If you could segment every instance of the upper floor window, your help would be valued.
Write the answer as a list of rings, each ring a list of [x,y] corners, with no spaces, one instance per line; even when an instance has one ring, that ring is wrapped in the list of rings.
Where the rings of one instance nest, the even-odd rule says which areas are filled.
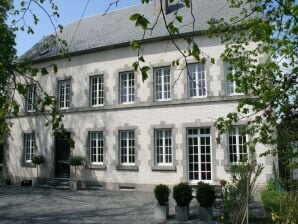
[[[99,76],[94,76],[90,77],[90,82],[91,88],[90,92],[91,96],[91,106],[100,106],[104,104],[104,79],[103,75],[97,75]]]
[[[124,72],[120,73],[120,102],[123,103],[127,103],[134,102],[135,98],[135,86],[134,73],[132,72]]]
[[[237,95],[241,94],[235,89],[237,89],[237,85],[235,80],[231,80],[231,78],[229,76],[234,74],[235,73],[235,69],[231,69],[231,66],[229,62],[224,62],[224,70],[226,82],[226,89],[227,95]]]
[[[128,130],[124,131],[119,131],[120,151],[120,157],[121,165],[135,165],[135,135],[133,130]]]
[[[58,82],[58,92],[59,108],[62,109],[68,109],[70,105],[70,80],[62,80]]]
[[[103,132],[101,131],[99,132],[90,132],[89,135],[89,144],[90,160],[91,164],[103,164],[104,150],[103,152],[104,148]]]
[[[196,63],[198,64],[192,64],[188,65],[188,69],[189,91],[189,96],[192,97],[204,97],[207,95],[206,86],[206,77],[205,66],[204,64],[200,64]]]
[[[155,146],[156,164],[159,165],[172,165],[172,133],[171,129],[158,129],[156,130],[155,131],[155,137],[154,135],[155,141]]]
[[[246,144],[247,140],[247,136],[245,132],[245,128],[243,127],[233,127],[233,128],[229,130],[228,144],[229,146],[229,159],[231,164],[236,164],[240,162],[246,161],[247,159],[248,154],[247,153],[247,146]]]
[[[25,133],[24,136],[24,150],[25,162],[27,163],[31,163],[34,155],[35,149],[35,134],[33,133]]]
[[[171,84],[170,67],[163,67],[159,68],[155,68],[154,71],[154,76],[155,94],[155,100],[157,101],[161,101],[170,100],[171,98]]]
[[[36,110],[36,85],[29,85],[27,86],[26,101],[26,112],[35,112]]]

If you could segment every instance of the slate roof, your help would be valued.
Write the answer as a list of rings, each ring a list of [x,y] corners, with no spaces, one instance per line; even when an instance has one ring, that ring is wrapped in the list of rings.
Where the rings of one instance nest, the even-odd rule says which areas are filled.
[[[154,0],[150,4],[143,4],[114,11],[108,13],[104,15],[102,14],[86,18],[82,20],[76,33],[75,32],[79,22],[78,20],[64,27],[63,33],[58,36],[68,43],[68,51],[73,54],[86,51],[103,49],[109,46],[114,47],[120,46],[122,44],[127,44],[131,41],[141,39],[143,34],[141,28],[136,28],[133,23],[129,18],[132,14],[137,13],[143,14],[151,21],[155,21],[156,15],[155,16]],[[207,21],[211,18],[221,18],[228,19],[235,15],[239,15],[239,9],[229,8],[229,5],[226,0],[193,0],[193,10],[196,22],[195,25],[195,30],[198,31],[205,30],[208,26]],[[47,60],[56,56],[59,55],[59,47],[50,35],[41,40],[22,56],[22,58],[28,58],[34,61],[40,61]],[[190,12],[190,10],[183,5],[179,5],[179,9],[178,14],[183,16],[183,22],[180,29],[180,33],[187,33],[192,32],[192,18]],[[168,33],[161,17],[152,33],[148,32],[145,37],[148,40],[168,36]],[[168,22],[174,16],[174,12],[177,8],[177,4],[169,6],[170,12],[167,16]]]

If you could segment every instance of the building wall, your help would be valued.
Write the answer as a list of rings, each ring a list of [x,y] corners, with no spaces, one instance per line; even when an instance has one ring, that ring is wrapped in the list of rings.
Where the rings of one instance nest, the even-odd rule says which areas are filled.
[[[172,100],[168,102],[155,102],[153,95],[153,73],[151,69],[148,79],[143,83],[140,74],[136,72],[136,101],[132,104],[119,105],[119,72],[132,70],[131,64],[136,60],[136,53],[129,48],[121,48],[73,57],[70,62],[64,59],[51,62],[57,64],[59,69],[56,75],[51,74],[40,78],[40,82],[49,94],[56,95],[57,81],[69,78],[71,79],[71,100],[70,109],[65,111],[63,122],[66,129],[70,131],[75,143],[73,154],[87,155],[87,141],[88,131],[95,130],[103,130],[105,138],[105,156],[106,162],[105,169],[91,169],[87,167],[81,169],[81,178],[85,180],[94,180],[105,183],[108,188],[117,189],[120,183],[137,185],[139,187],[154,185],[162,182],[171,185],[188,180],[187,171],[186,127],[211,127],[213,183],[218,184],[220,179],[229,179],[229,172],[227,146],[227,136],[222,134],[220,145],[215,140],[218,134],[213,125],[214,121],[219,117],[224,116],[235,110],[238,99],[243,96],[226,96],[223,63],[219,56],[225,48],[220,43],[219,39],[209,39],[205,37],[197,37],[197,43],[205,54],[216,59],[215,64],[211,64],[206,55],[207,98],[192,99],[188,97],[187,77],[183,62],[177,67],[171,67],[172,87]],[[36,168],[22,166],[23,133],[35,131],[38,151],[46,156],[46,164],[42,166],[41,176],[47,178],[54,177],[54,141],[49,127],[45,127],[46,118],[41,115],[24,115],[19,118],[11,120],[13,124],[10,135],[6,142],[6,174],[16,179],[29,178],[35,174]],[[153,128],[162,127],[172,128],[174,141],[173,147],[176,166],[174,170],[168,171],[153,171]],[[118,170],[118,130],[129,129],[135,129],[137,149],[137,158],[138,170]],[[170,65],[172,60],[176,60],[179,54],[167,41],[145,44],[142,50],[145,56],[146,63],[152,67],[157,67]],[[89,76],[104,74],[105,92],[105,103],[103,107],[92,108],[89,104]],[[259,159],[267,166],[258,182],[263,183],[272,175],[272,164],[274,158],[267,157]],[[263,152],[269,148],[259,144],[257,150]],[[18,95],[20,104],[25,105],[24,99]],[[186,47],[180,42],[181,48]],[[43,66],[48,64],[40,64],[36,66]],[[195,62],[191,58],[188,62]]]

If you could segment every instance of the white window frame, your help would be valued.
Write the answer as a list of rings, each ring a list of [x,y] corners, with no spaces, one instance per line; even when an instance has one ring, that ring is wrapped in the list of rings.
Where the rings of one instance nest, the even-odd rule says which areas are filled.
[[[35,153],[36,146],[35,137],[35,133],[24,133],[24,159],[25,163],[32,163],[32,159]]]
[[[235,68],[230,71],[229,72],[230,63],[228,62],[224,62],[224,71],[225,81],[226,91],[226,95],[231,96],[235,96],[244,95],[244,94],[240,92],[236,92],[237,86],[236,82],[237,81],[228,79],[228,75],[230,74],[234,74],[235,72]],[[232,91],[229,90],[232,89]]]
[[[127,72],[123,72],[119,73],[119,89],[120,103],[125,104],[134,103],[135,101],[135,76],[133,71],[129,71]]]
[[[228,150],[229,160],[229,164],[234,165],[240,164],[240,155],[243,155],[248,157],[249,156],[248,152],[248,148],[246,144],[248,140],[248,136],[247,134],[243,135],[240,135],[240,133],[241,129],[246,128],[243,126],[234,126],[230,131],[229,129],[228,136]],[[236,144],[232,144],[236,146],[236,153],[235,153],[231,152],[230,146],[231,144],[230,139],[231,133],[234,129],[235,131],[235,135],[231,135],[236,137]],[[246,153],[240,153],[240,146],[245,147],[246,147]],[[239,140],[241,136],[242,139],[244,135],[245,139],[245,143],[240,144]],[[236,161],[231,161],[231,154],[235,155],[236,154]],[[242,141],[243,143],[243,138]]]
[[[36,112],[36,86],[37,88],[36,84],[32,84],[34,85],[29,85],[27,86],[26,101],[26,112]]]
[[[172,80],[171,74],[171,70],[169,66],[165,67],[154,68],[154,95],[155,101],[170,101],[172,97],[171,84],[171,78]],[[158,86],[161,86],[161,91],[160,89],[161,97],[162,98],[158,98],[158,92],[159,94]],[[167,82],[165,81],[167,75],[169,77],[169,81]],[[161,82],[160,84],[157,77],[158,76],[160,76]],[[170,94],[168,95],[170,96],[166,96],[166,93]],[[166,75],[166,71],[167,69],[168,73]],[[166,89],[166,85],[168,89],[167,91]],[[158,73],[159,72],[161,73]]]
[[[135,134],[134,130],[120,130],[119,133],[119,156],[120,156],[119,160],[121,165],[126,166],[133,166],[135,165],[136,157],[136,149],[135,144],[136,146],[135,139]],[[126,154],[124,157],[122,154],[122,153],[125,148],[126,150]],[[124,142],[125,140],[125,145],[123,149],[121,144],[123,140]],[[130,157],[133,157],[134,162],[131,162],[129,161]],[[131,147],[130,145],[130,141],[133,141],[133,146]],[[125,162],[122,161],[122,160],[123,156],[125,159],[126,156]],[[126,135],[124,139],[122,138],[124,133]],[[131,137],[130,134],[134,135],[132,137],[134,138],[129,138]],[[133,153],[130,152],[133,151]]]
[[[173,145],[172,130],[170,129],[155,129],[154,132],[154,138],[155,158],[155,164],[158,166],[172,166],[173,164]],[[161,140],[161,145],[158,146],[158,140]],[[170,132],[170,137],[167,137],[167,133],[165,132]],[[159,159],[161,155],[161,158],[162,162],[158,161],[158,157]],[[170,145],[166,145],[167,139],[169,144]],[[167,156],[169,161],[171,162],[166,162],[167,158]],[[161,138],[157,135],[159,135],[160,132],[161,134]],[[167,151],[169,152],[170,150],[170,153],[166,153]]]
[[[67,80],[59,80],[58,83],[58,103],[59,109],[63,110],[64,109],[69,109],[70,105],[70,96],[71,92],[70,85],[70,79],[65,79]],[[67,93],[68,90],[68,95]]]
[[[103,165],[104,163],[104,140],[103,131],[92,131],[90,132],[89,133],[89,148],[90,164],[95,165]],[[93,157],[95,154],[95,161],[93,161]],[[95,150],[95,153],[93,153],[93,150]],[[101,158],[103,159],[98,159]],[[96,144],[93,144],[94,143]]]
[[[187,163],[188,169],[188,182],[191,184],[196,184],[201,181],[203,182],[212,184],[213,182],[214,175],[213,166],[213,162],[212,143],[212,135],[211,128],[209,127],[199,127],[201,128],[196,127],[186,128],[187,132],[187,157],[188,165]],[[189,140],[190,136],[192,138],[197,138],[198,140],[198,162],[197,160],[198,168],[198,173],[199,177],[198,180],[190,180],[190,171],[189,167],[190,163],[189,158],[190,160],[189,147]],[[209,137],[210,141],[209,145],[205,144],[205,146],[209,146],[210,148],[210,154],[209,152],[210,158],[210,162],[204,162],[207,167],[207,163],[211,164],[210,165],[210,173],[211,177],[210,180],[203,180],[202,177],[202,169],[201,167],[202,163],[201,159],[202,151],[201,137]],[[207,134],[201,134],[201,129],[209,129],[211,133]],[[198,134],[189,134],[189,130],[191,130],[192,129],[196,129],[198,130]],[[205,156],[209,154],[205,152]],[[195,155],[195,153],[192,154]]]
[[[102,75],[97,75],[95,76],[91,76],[90,79],[90,103],[92,107],[104,106],[104,76]]]
[[[195,63],[193,64],[189,64],[188,67],[188,73],[189,71],[188,78],[188,93],[190,98],[206,98],[207,96],[207,81],[205,65],[204,63]],[[194,82],[195,84],[195,88],[192,88],[192,83]],[[193,94],[191,94],[193,90],[195,91],[195,95],[191,96]],[[200,69],[203,67],[203,68],[201,71]],[[202,94],[199,93],[202,92]]]

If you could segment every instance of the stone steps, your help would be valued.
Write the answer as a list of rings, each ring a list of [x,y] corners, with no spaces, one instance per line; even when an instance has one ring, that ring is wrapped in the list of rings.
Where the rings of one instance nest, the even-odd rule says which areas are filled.
[[[61,189],[66,190],[70,189],[70,179],[68,178],[52,178],[54,179],[50,179],[45,183],[47,184],[42,184],[37,187],[48,188]]]

